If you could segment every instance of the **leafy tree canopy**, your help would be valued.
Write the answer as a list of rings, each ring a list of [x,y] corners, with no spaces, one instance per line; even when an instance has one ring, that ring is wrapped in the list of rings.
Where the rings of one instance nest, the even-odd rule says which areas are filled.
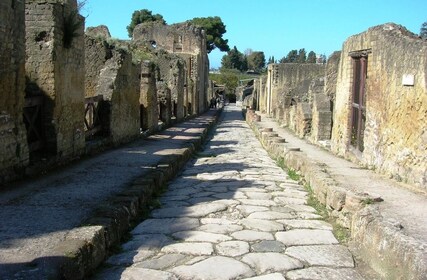
[[[287,56],[282,58],[279,62],[282,63],[296,63],[298,59],[298,51],[296,50],[291,50],[287,55]]]
[[[163,16],[159,14],[154,14],[153,16],[152,11],[151,11],[147,9],[141,9],[143,10],[138,10],[133,12],[131,20],[131,23],[127,26],[128,36],[132,38],[134,28],[139,24],[146,22],[152,22],[157,21],[163,23],[161,24],[166,24],[166,22],[163,18]]]
[[[312,51],[309,52],[307,57],[307,55],[306,50],[303,48],[299,50],[291,50],[287,55],[287,56],[279,60],[280,63],[316,63],[316,53]]]
[[[425,38],[423,39],[427,39],[427,22],[425,22],[421,25],[420,32],[420,37]]]
[[[253,51],[247,56],[247,60],[248,68],[257,71],[262,71],[265,66],[265,57],[264,52],[260,51]]]
[[[316,53],[312,51],[311,50],[308,54],[306,62],[309,63],[316,63]]]
[[[223,36],[226,32],[226,27],[222,21],[220,17],[216,16],[214,17],[210,17],[194,18],[188,22],[194,25],[200,27],[204,29],[206,33],[207,43],[207,49],[208,53],[217,48],[221,51],[228,51],[231,49],[228,45],[228,40],[223,38]]]
[[[210,74],[210,79],[218,83],[218,84],[225,85],[226,89],[226,92],[234,94],[237,87],[239,83],[239,71],[233,70],[221,70],[221,74]]]
[[[268,62],[268,64],[272,64],[276,63],[274,56],[270,56],[272,57],[269,57]]]
[[[306,61],[306,52],[304,48],[303,48],[299,50],[298,53],[297,61],[295,62],[300,63],[305,63]]]
[[[248,68],[246,56],[244,55],[234,46],[234,48],[230,50],[227,54],[222,57],[221,66],[222,69],[236,69],[240,71],[246,71]]]

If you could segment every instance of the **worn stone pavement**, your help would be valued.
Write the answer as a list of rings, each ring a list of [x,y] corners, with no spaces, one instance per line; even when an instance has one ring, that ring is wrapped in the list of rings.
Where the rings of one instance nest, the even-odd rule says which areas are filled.
[[[100,279],[292,279],[364,279],[355,268],[355,263],[349,250],[344,246],[339,244],[332,232],[332,225],[320,220],[315,209],[307,205],[307,191],[295,181],[291,180],[285,171],[278,167],[262,147],[242,118],[240,108],[229,105],[224,111],[222,120],[212,138],[198,158],[188,164],[184,171],[168,185],[168,190],[160,199],[161,207],[153,211],[150,217],[134,228],[129,241],[122,245],[122,253],[109,257],[104,268],[93,278]]]
[[[87,219],[93,217],[93,210],[130,187],[135,179],[144,178],[154,169],[160,161],[169,156],[183,153],[200,140],[211,124],[215,122],[217,111],[211,110],[202,115],[183,122],[149,137],[97,155],[82,159],[70,165],[60,168],[36,178],[32,178],[9,185],[8,189],[0,191],[0,279],[57,279],[57,270],[64,261],[63,250],[58,250],[66,242],[80,242],[83,246],[87,243],[84,236],[77,230]],[[101,244],[93,244],[95,254],[106,250],[103,246],[95,247]],[[87,263],[81,263],[85,271],[91,269],[86,267]],[[88,259],[89,264],[94,260]]]

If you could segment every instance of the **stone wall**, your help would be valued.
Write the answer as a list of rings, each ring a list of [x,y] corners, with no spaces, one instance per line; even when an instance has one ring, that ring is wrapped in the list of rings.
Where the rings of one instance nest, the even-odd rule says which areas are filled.
[[[337,79],[338,73],[341,54],[341,51],[335,51],[334,53],[330,55],[327,61],[326,66],[325,81],[325,85],[324,92],[332,102],[333,103],[335,99],[335,96],[337,84]]]
[[[301,138],[311,135],[312,121],[312,111],[309,103],[307,102],[299,102],[296,106],[295,127],[295,131],[297,135]]]
[[[9,180],[15,169],[21,169],[27,165],[29,160],[29,156],[26,133],[26,130],[23,119],[25,76],[24,68],[25,62],[25,9],[23,1],[3,0],[0,3],[0,105],[0,183]]]
[[[157,85],[157,96],[158,102],[159,120],[164,124],[167,126],[170,125],[172,116],[171,99],[171,91],[167,85],[163,82],[158,82]]]
[[[267,91],[268,93],[267,82],[267,76],[263,76],[260,78],[255,80],[255,87],[258,93],[258,99],[257,104],[258,102],[257,110],[261,111],[262,113],[266,113],[267,111],[266,112],[268,105],[268,96]]]
[[[312,64],[283,63],[285,64],[270,64],[268,67],[268,74],[266,84],[267,89],[265,93],[267,98],[266,106],[260,108],[261,111],[265,111],[270,114],[274,112],[275,108],[283,106],[287,96],[288,96],[297,101],[307,101],[308,87],[313,79],[324,76],[325,70],[325,65]]]
[[[155,56],[152,61],[155,63],[158,75],[157,80],[163,84],[168,88],[170,92],[170,98],[172,99],[167,102],[172,107],[167,110],[170,110],[170,118],[173,118],[173,121],[181,121],[184,117],[184,95],[186,80],[185,73],[185,60],[178,56],[174,54],[169,53],[163,50],[159,50],[155,52]],[[166,122],[170,123],[170,119]]]
[[[151,133],[159,129],[159,119],[168,125],[204,111],[208,108],[208,101],[215,95],[214,86],[208,79],[209,64],[206,48],[206,37],[205,32],[186,23],[169,26],[152,24],[136,30],[137,38],[131,41],[113,40],[106,26],[90,27],[84,35],[84,18],[78,14],[77,0],[33,0],[21,1],[5,0],[0,2],[0,133],[0,183],[8,181],[21,174],[37,172],[71,160],[96,147],[126,142],[144,133]],[[102,124],[94,130],[90,129],[88,120]],[[103,140],[87,146],[88,137]]]
[[[80,155],[84,150],[85,142],[84,133],[84,54],[84,18],[77,14],[76,1],[31,0],[26,2],[25,8],[26,12],[25,20],[26,30],[26,47],[27,59],[25,64],[27,79],[27,86],[26,95],[31,97],[39,95],[43,98],[42,129],[45,142],[44,150],[47,157],[55,157],[59,159],[69,158]]]
[[[107,39],[100,36],[95,36],[85,35],[86,52],[85,56],[86,62],[86,97],[103,96],[103,100],[100,107],[100,116],[103,121],[103,134],[108,135],[114,144],[126,142],[138,136],[140,132],[140,109],[139,102],[140,80],[140,66],[132,63],[132,55],[127,49],[120,46],[116,46],[112,41],[108,42]],[[108,34],[105,31],[101,34]]]
[[[142,41],[149,42],[155,49],[163,49],[170,53],[174,53],[184,59],[186,72],[186,85],[188,93],[186,108],[191,102],[191,107],[186,110],[192,114],[197,114],[205,111],[208,107],[207,89],[209,85],[208,75],[209,67],[209,63],[206,48],[206,36],[203,30],[195,27],[187,23],[183,23],[171,25],[166,25],[156,22],[149,22],[135,26],[133,34],[133,40],[137,42]]]
[[[340,61],[340,65],[337,81],[336,100],[334,110],[334,125],[332,133],[332,150],[339,155],[357,158],[362,164],[388,174],[393,177],[416,185],[425,190],[427,186],[427,155],[426,151],[427,139],[427,91],[426,87],[427,67],[427,42],[419,38],[401,26],[394,24],[385,24],[371,28],[365,32],[351,37],[344,43]],[[357,150],[350,145],[351,131],[351,111],[353,79],[353,56],[367,56],[367,76],[365,89],[366,103],[366,116],[362,151]]]
[[[159,115],[157,103],[157,98],[156,75],[155,70],[156,68],[154,63],[149,61],[143,61],[141,64],[141,71],[140,94],[139,102],[140,104],[140,111],[141,127],[142,131],[146,131],[153,132],[157,130]]]
[[[327,95],[322,93],[314,95],[312,106],[312,120],[311,135],[310,140],[314,143],[318,143],[321,141],[326,141],[330,140],[331,136],[332,124],[332,119],[331,102]]]

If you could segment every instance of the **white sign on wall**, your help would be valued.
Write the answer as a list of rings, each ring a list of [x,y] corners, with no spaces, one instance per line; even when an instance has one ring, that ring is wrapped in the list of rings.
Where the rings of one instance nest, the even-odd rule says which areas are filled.
[[[414,75],[410,74],[404,74],[402,78],[402,85],[405,86],[414,86]]]

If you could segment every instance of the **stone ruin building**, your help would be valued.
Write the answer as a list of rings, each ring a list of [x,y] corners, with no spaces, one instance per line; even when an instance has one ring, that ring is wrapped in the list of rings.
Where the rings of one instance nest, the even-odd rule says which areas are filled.
[[[370,28],[365,32],[352,36],[344,43],[342,51],[333,53],[325,64],[269,64],[268,75],[255,81],[254,95],[249,97],[257,99],[247,105],[275,117],[283,125],[294,131],[299,137],[308,139],[314,143],[325,146],[334,153],[360,163],[367,168],[371,168],[395,178],[413,184],[424,191],[427,187],[427,129],[427,41],[420,38],[399,25],[390,23]]]
[[[176,78],[180,75],[184,76],[184,106],[185,110],[184,114],[191,113],[199,113],[204,111],[209,101],[207,90],[209,86],[208,78],[209,68],[209,63],[206,50],[206,36],[203,30],[193,26],[188,23],[181,23],[168,26],[157,22],[148,22],[136,26],[133,33],[133,40],[138,45],[149,43],[152,48],[165,50],[168,53],[180,58],[182,61],[179,63],[185,73],[180,73],[177,69],[169,71],[174,73],[168,73],[168,66],[161,62],[159,65],[164,75],[170,74],[164,82],[168,83],[168,88],[175,88],[177,83],[182,81]],[[173,93],[172,96],[177,95]]]
[[[1,0],[0,8],[0,184],[26,173],[38,172],[40,168],[45,168],[74,159],[95,149],[121,144],[179,121],[189,116],[205,112],[213,91],[208,80],[209,65],[206,48],[206,37],[205,32],[186,23],[173,25],[142,24],[136,27],[133,40],[123,41],[112,39],[106,26],[88,28],[85,34],[84,18],[77,13],[77,0],[29,0],[23,1]]]

